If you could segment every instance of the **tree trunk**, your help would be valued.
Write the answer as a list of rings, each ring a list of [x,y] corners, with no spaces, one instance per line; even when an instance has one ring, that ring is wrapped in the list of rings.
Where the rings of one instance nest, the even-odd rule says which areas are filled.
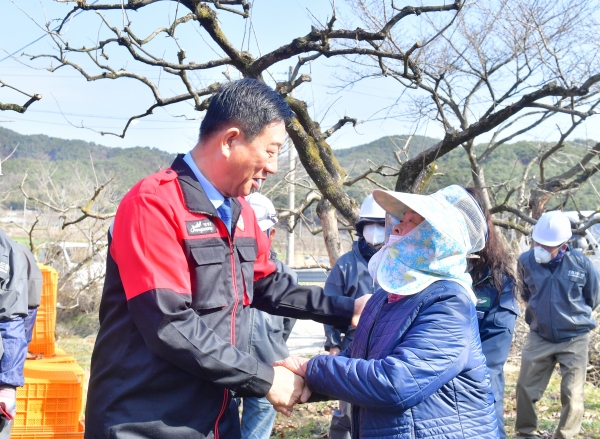
[[[323,237],[330,261],[332,267],[341,255],[342,250],[336,215],[336,210],[329,200],[324,198],[318,203],[316,211],[319,218],[322,224]]]
[[[297,116],[287,125],[287,131],[295,146],[300,160],[309,175],[323,196],[330,201],[343,217],[353,224],[358,220],[358,207],[356,201],[343,191],[343,181],[346,175],[345,171],[339,164],[323,135],[318,124],[311,119],[308,113],[306,103],[288,96],[286,100]]]

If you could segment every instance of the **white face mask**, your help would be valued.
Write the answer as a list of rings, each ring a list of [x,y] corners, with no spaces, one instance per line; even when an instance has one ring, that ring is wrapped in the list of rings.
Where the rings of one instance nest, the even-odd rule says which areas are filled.
[[[550,252],[547,251],[547,250],[540,246],[535,246],[534,249],[534,257],[537,263],[543,264],[548,263],[552,260],[552,256]]]
[[[376,246],[384,242],[385,236],[385,229],[382,225],[376,224],[369,224],[363,227],[363,237],[365,238],[366,242],[373,246]]]

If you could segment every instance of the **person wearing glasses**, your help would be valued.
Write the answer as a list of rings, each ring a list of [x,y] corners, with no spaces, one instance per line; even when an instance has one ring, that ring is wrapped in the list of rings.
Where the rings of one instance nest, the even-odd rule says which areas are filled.
[[[522,284],[521,296],[526,304],[525,319],[531,329],[522,352],[521,367],[516,388],[516,410],[515,433],[518,438],[539,438],[535,403],[541,399],[557,362],[561,370],[561,395],[562,409],[559,423],[553,437],[557,439],[571,439],[579,433],[584,411],[584,388],[588,358],[589,332],[597,326],[591,312],[600,304],[600,287],[598,273],[588,258],[579,251],[570,247],[567,241],[572,237],[571,224],[567,216],[558,210],[542,214],[532,232],[533,248],[520,256],[518,263],[518,275]]]

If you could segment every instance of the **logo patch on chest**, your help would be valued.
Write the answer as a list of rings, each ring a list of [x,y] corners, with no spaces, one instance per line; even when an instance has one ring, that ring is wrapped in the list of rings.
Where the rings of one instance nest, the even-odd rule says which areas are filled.
[[[568,276],[580,279],[584,279],[585,277],[585,273],[573,270],[569,270],[568,272]]]
[[[189,235],[198,235],[214,233],[217,231],[215,226],[210,219],[203,219],[195,221],[186,221],[186,225],[187,229]]]
[[[477,301],[476,308],[491,308],[491,298],[489,297],[477,297]]]

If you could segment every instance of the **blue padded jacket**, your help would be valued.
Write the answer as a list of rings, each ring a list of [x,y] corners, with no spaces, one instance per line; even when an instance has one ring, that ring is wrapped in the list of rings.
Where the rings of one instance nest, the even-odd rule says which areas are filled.
[[[378,290],[368,302],[362,315],[352,344],[337,356],[314,356],[308,364],[306,382],[312,391],[353,403],[353,438],[392,438],[396,439],[429,438],[460,439],[464,438],[493,439],[499,438],[489,374],[481,348],[475,307],[464,288],[453,281],[438,281],[415,295],[388,304],[386,291]]]

